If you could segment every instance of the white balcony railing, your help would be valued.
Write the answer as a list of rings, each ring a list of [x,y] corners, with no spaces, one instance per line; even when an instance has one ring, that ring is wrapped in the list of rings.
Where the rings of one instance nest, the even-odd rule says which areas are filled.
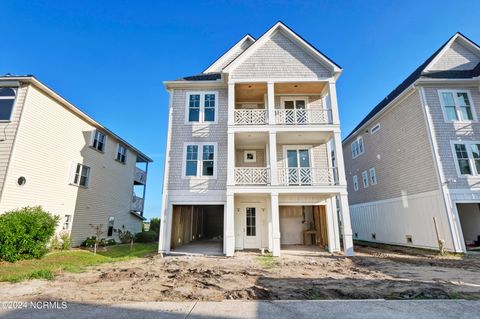
[[[267,124],[267,109],[236,109],[234,112],[234,123],[238,125],[262,125]]]
[[[136,184],[140,184],[145,185],[146,183],[146,181],[147,175],[145,171],[137,167],[135,168],[134,181]]]
[[[337,184],[337,175],[336,168],[320,168],[303,167],[299,168],[283,168],[279,169],[278,173],[279,185],[296,186],[331,186]]]
[[[270,182],[270,169],[263,167],[236,167],[234,176],[236,185],[268,185]]]
[[[276,124],[296,125],[317,124],[332,124],[331,115],[331,110],[321,109],[275,109],[275,116]]]
[[[132,198],[131,209],[132,211],[139,212],[143,212],[144,206],[144,199],[140,197],[134,195]]]

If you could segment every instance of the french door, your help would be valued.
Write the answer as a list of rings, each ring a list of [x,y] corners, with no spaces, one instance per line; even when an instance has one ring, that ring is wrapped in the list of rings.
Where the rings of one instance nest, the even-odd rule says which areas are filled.
[[[294,99],[290,100],[284,100],[285,116],[285,124],[301,124],[307,122],[306,101],[305,99]]]
[[[300,148],[296,149],[287,149],[287,179],[288,185],[312,185],[312,171],[310,163],[310,153],[309,149],[305,148]]]

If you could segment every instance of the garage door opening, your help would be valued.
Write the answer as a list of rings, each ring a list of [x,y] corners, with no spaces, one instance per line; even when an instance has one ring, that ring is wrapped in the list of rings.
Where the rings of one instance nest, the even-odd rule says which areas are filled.
[[[195,254],[218,255],[223,254],[224,214],[224,205],[173,205],[173,211],[171,241],[171,252],[181,254]]]
[[[463,203],[461,204],[457,204],[457,209],[459,217],[465,243],[467,250],[474,251],[480,251],[480,203]]]

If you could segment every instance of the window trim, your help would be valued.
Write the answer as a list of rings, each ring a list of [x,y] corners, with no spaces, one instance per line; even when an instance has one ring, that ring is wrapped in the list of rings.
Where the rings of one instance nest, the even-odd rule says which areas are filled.
[[[369,169],[369,173],[370,183],[371,186],[377,185],[378,182],[376,173],[376,169],[373,167]],[[372,180],[372,176],[374,176],[374,181]],[[373,171],[373,175],[372,173]]]
[[[7,88],[12,89],[15,93],[14,100],[11,111],[9,119],[3,119],[5,120],[0,119],[0,123],[7,123],[11,122],[15,112],[17,105],[18,96],[19,88],[17,87],[12,87],[6,86],[8,87],[0,87],[3,88]],[[0,99],[11,99],[8,97],[9,98],[4,97],[0,97]]]
[[[359,176],[355,175],[352,177],[353,183],[353,187],[355,192],[357,192],[359,190],[358,177]]]
[[[442,90],[437,90],[437,92],[441,107],[445,123],[473,123],[478,122],[478,118],[476,112],[475,107],[471,93],[470,89],[440,89]],[[467,93],[468,98],[470,103],[470,106],[472,114],[472,120],[462,120],[462,114],[460,108],[461,108],[458,104],[456,94],[459,93]],[[456,120],[449,120],[445,108],[444,99],[443,101],[442,93],[452,93],[454,97],[455,109],[456,114],[458,119]]]
[[[366,171],[363,171],[361,177],[362,175],[362,184],[364,189],[368,188],[369,186],[369,178],[368,171],[364,170]]]
[[[280,97],[280,105],[281,109],[285,109],[285,102],[288,101],[293,101],[295,106],[294,110],[297,110],[295,103],[297,100],[304,100],[305,102],[305,110],[309,109],[309,100],[308,96],[286,95]]]
[[[187,91],[185,99],[185,125],[200,124],[217,124],[218,119],[219,105],[219,91]],[[190,95],[200,95],[199,122],[193,121],[189,121],[189,105]],[[205,105],[205,95],[209,95],[207,94],[211,94],[215,95],[215,116],[214,121],[204,121]]]
[[[183,146],[183,150],[182,155],[183,153],[182,164],[182,179],[217,179],[218,154],[218,146],[217,142],[184,142]],[[186,163],[187,147],[191,145],[197,145],[198,149],[197,176],[186,176]],[[203,162],[203,146],[207,145],[214,145],[214,159],[213,176],[202,176]]]
[[[103,131],[96,129],[92,131],[90,140],[90,144],[89,146],[93,149],[101,153],[105,153],[105,151],[107,143],[107,136]],[[104,136],[103,149],[104,150],[99,150],[98,148],[94,146],[94,143],[97,132],[103,135]]]
[[[381,127],[380,123],[377,123],[371,127],[370,132],[371,135],[376,134],[381,128]]]
[[[302,150],[307,149],[309,154],[309,161],[310,165],[309,168],[314,168],[313,154],[312,150],[313,146],[311,145],[284,145],[283,148],[283,160],[284,164],[283,164],[285,169],[288,169],[288,160],[287,156],[288,150],[296,150],[297,152],[297,157],[298,155],[298,151]]]
[[[477,171],[471,148],[471,145],[475,144],[479,144],[480,146],[480,141],[476,140],[475,141],[469,140],[452,140],[450,141],[451,147],[451,149],[456,170],[458,178],[480,178],[480,171]],[[456,144],[462,144],[466,146],[466,150],[468,155],[468,163],[469,163],[472,174],[461,174],[460,168],[458,164],[458,159],[456,154],[455,145]]]
[[[365,146],[364,141],[362,136],[360,134],[351,144],[351,149],[352,159],[354,159],[365,153]],[[362,150],[360,153],[360,147],[358,154],[355,155],[354,152],[354,145],[359,143],[360,139],[362,142]]]
[[[76,162],[72,162],[70,179],[69,183],[70,185],[82,188],[88,188],[90,184],[91,173],[91,169],[92,170],[90,166],[80,163]],[[76,182],[75,184],[75,179],[76,171],[79,164],[82,167],[80,168],[84,167],[88,168],[87,176],[86,185],[80,185],[80,181],[81,179],[80,177],[77,184]],[[81,169],[80,171],[80,176],[81,178]]]
[[[115,156],[114,158],[116,162],[126,165],[127,160],[128,156],[128,149],[126,145],[119,143],[117,143],[116,149]],[[125,159],[126,160],[122,161],[119,159],[118,158],[119,151],[121,146],[122,147],[125,149]]]

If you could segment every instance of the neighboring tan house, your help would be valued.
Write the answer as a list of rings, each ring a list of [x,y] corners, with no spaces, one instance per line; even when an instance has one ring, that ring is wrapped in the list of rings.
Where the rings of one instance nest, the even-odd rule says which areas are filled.
[[[480,47],[458,32],[373,109],[343,142],[354,239],[434,249],[439,249],[438,239],[444,240],[446,249],[456,252],[464,252],[470,247],[479,246],[480,224]]]
[[[0,84],[0,213],[28,206],[41,206],[47,211],[60,217],[60,224],[57,231],[65,230],[71,233],[73,245],[78,245],[87,237],[96,234],[90,224],[102,224],[104,233],[102,237],[118,239],[118,230],[128,230],[133,233],[141,231],[143,219],[143,198],[146,181],[146,168],[151,159],[84,113],[32,76],[1,76]],[[141,163],[145,169],[137,168],[137,163]],[[139,196],[134,196],[134,189],[137,190]]]
[[[169,120],[163,194],[163,207],[159,249],[161,253],[186,249],[185,244],[195,245],[197,251],[216,251],[231,257],[235,250],[252,249],[267,250],[278,256],[284,245],[313,244],[326,248],[331,252],[340,251],[340,229],[343,229],[343,249],[348,256],[353,254],[346,181],[344,171],[336,90],[336,81],[342,72],[341,68],[282,23],[278,22],[257,40],[248,34],[200,74],[164,83],[170,95]]]

